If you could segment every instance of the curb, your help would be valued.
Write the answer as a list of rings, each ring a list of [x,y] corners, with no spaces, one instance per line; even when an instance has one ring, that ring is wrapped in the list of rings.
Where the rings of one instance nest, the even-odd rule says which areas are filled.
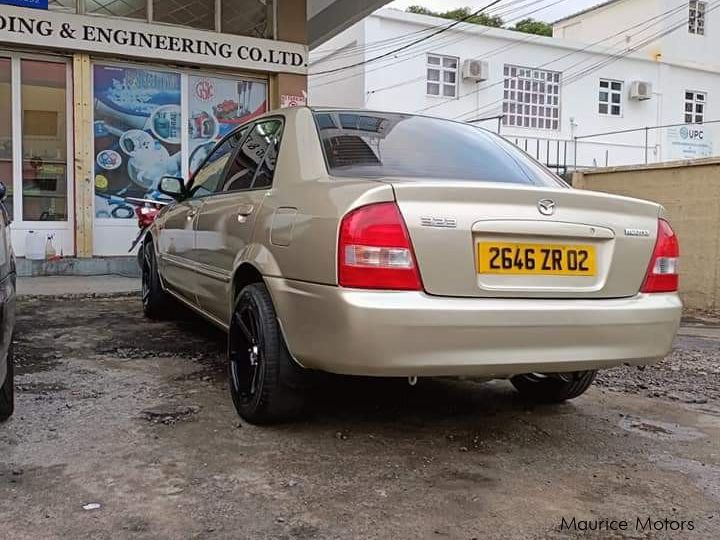
[[[19,300],[37,300],[50,299],[54,300],[75,299],[105,299],[122,298],[141,297],[141,290],[134,290],[132,291],[122,291],[103,293],[98,292],[76,293],[39,294],[34,293],[26,294],[17,294],[16,298]]]

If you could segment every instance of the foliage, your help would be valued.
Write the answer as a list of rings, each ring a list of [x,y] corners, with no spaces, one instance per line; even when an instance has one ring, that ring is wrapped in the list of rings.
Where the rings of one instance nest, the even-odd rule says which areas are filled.
[[[482,14],[470,16],[473,11],[469,7],[459,8],[442,12],[435,12],[427,8],[415,5],[407,8],[407,12],[438,17],[453,20],[463,20],[468,23],[476,24],[493,27],[501,27],[504,21],[499,17]]]
[[[551,37],[553,34],[552,25],[548,23],[530,18],[526,18],[518,22],[512,30],[513,30],[525,33],[534,34]]]
[[[468,7],[459,8],[442,12],[437,12],[419,5],[414,5],[407,8],[407,12],[438,17],[453,20],[464,20],[464,22],[492,27],[503,27],[504,23],[502,17],[482,14],[470,16],[473,11]],[[509,29],[520,32],[545,36],[552,36],[552,25],[548,23],[530,18],[526,18],[516,23],[514,27]]]

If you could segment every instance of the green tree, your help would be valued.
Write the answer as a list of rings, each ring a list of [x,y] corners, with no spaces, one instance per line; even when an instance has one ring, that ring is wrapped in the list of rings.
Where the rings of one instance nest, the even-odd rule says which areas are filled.
[[[482,14],[470,16],[473,11],[468,7],[461,8],[450,10],[443,12],[437,12],[419,5],[414,5],[407,8],[407,12],[438,17],[453,20],[463,20],[468,23],[477,24],[492,27],[503,27],[504,23],[501,17]],[[508,29],[520,32],[545,36],[552,36],[552,25],[548,23],[531,18],[526,18],[516,23],[514,27]]]
[[[451,20],[463,20],[468,23],[476,24],[493,27],[500,27],[504,24],[502,18],[498,16],[490,16],[482,13],[477,15],[470,16],[473,10],[468,7],[459,8],[442,12],[435,12],[427,8],[418,5],[414,5],[407,8],[407,12],[444,18]]]
[[[553,34],[552,25],[548,23],[530,18],[526,18],[518,22],[512,29],[513,30],[525,33],[534,34],[551,37]]]

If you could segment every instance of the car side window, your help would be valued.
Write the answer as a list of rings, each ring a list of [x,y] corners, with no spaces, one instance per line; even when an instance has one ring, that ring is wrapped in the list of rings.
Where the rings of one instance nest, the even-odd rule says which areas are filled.
[[[232,156],[234,150],[242,139],[247,131],[247,129],[241,129],[236,133],[227,138],[225,141],[214,149],[202,166],[193,177],[192,192],[191,197],[196,198],[203,197],[215,193],[223,177],[223,173],[229,160]]]
[[[283,122],[277,118],[258,122],[242,143],[229,169],[224,182],[218,192],[231,192],[252,189],[269,189],[272,184],[283,126]]]

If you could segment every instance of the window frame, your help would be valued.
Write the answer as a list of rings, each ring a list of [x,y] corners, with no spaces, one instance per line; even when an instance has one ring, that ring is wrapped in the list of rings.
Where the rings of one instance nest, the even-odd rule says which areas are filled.
[[[188,192],[193,189],[194,179],[196,175],[206,164],[217,148],[239,132],[247,128],[247,132],[239,139],[228,160],[222,172],[223,184],[227,176],[230,167],[245,140],[257,124],[272,120],[279,120],[281,123],[281,136],[278,145],[278,158],[280,154],[284,137],[286,122],[285,116],[278,114],[277,114],[254,119],[236,128],[225,136],[224,138],[217,142],[215,147],[202,162],[190,179],[187,188]],[[223,196],[228,196],[232,194],[273,189],[275,178],[275,174],[273,174],[273,181],[270,186],[257,187],[252,187],[244,189],[209,193],[198,197],[189,196],[184,200],[193,199],[205,199],[210,197]],[[253,183],[257,172],[253,176]],[[265,157],[262,158],[264,163]]]
[[[688,33],[695,35],[704,36],[706,35],[707,9],[707,2],[704,0],[690,0],[688,4]]]
[[[503,64],[502,122],[504,127],[558,132],[562,130],[562,72],[513,64]],[[539,109],[550,109],[550,117],[539,113]],[[555,89],[550,92],[546,89],[549,84]],[[541,94],[540,89],[541,85],[545,85],[545,89]],[[538,125],[550,123],[549,127]],[[532,125],[532,120],[536,120],[536,126]],[[543,77],[535,77],[542,72]],[[523,121],[528,119],[528,125]],[[535,107],[536,113],[532,112]]]
[[[425,74],[425,95],[428,97],[448,99],[458,99],[459,91],[460,58],[455,56],[436,53],[426,53]],[[428,75],[430,70],[434,70],[438,72],[438,81],[431,81]],[[444,81],[445,73],[454,73],[454,83]],[[438,94],[433,94],[428,91],[428,86],[435,83],[438,87]],[[453,87],[454,92],[452,96],[448,96],[444,95],[444,87]],[[447,59],[451,60],[455,62],[455,68],[445,67],[444,62]],[[439,64],[430,64],[430,57],[439,59]]]
[[[217,193],[214,191],[201,195],[195,196],[197,192],[193,192],[195,179],[197,175],[208,163],[211,157],[226,143],[239,132],[243,130],[248,125],[242,125],[232,131],[220,140],[216,142],[212,150],[203,160],[188,182],[187,191],[190,194],[186,200],[193,200],[204,199]],[[225,178],[229,164],[234,158],[237,152],[239,146],[247,135],[245,134],[237,145],[237,147],[232,147],[229,152],[229,156],[219,176],[223,179]]]
[[[60,13],[66,13],[84,15],[95,17],[118,19],[136,22],[140,21],[153,24],[163,25],[184,28],[195,28],[188,25],[181,25],[155,20],[154,15],[154,0],[145,0],[146,9],[144,18],[137,18],[109,15],[98,13],[88,13],[86,7],[86,0],[75,0],[74,7],[62,9],[54,9],[51,4],[48,10]],[[224,33],[223,27],[222,0],[214,0],[214,14],[213,27],[209,29],[197,29],[198,31]],[[251,35],[229,33],[228,35],[239,35],[261,39],[277,40],[277,12],[279,0],[273,0],[272,8],[272,20],[270,36],[266,38],[260,38]]]
[[[624,81],[613,79],[599,78],[598,105],[598,114],[602,116],[622,118],[624,114],[624,105],[623,100],[625,88]],[[599,95],[605,91],[608,95],[608,99],[604,102]],[[620,100],[617,104],[612,101],[613,95],[618,95]],[[615,115],[612,111],[613,106],[619,107],[619,113]],[[620,85],[620,89],[616,90],[612,88],[613,83]],[[600,109],[603,105],[607,106],[607,112],[603,113]],[[607,88],[602,87],[603,83],[607,83]]]
[[[684,124],[703,124],[705,120],[707,104],[708,93],[704,91],[692,90],[685,90],[683,103],[684,103],[683,118]],[[697,107],[698,105],[702,105],[702,113],[697,113]],[[686,108],[688,104],[692,104],[692,111],[688,112]],[[686,120],[688,115],[691,116],[691,121]],[[688,94],[692,94],[692,99],[688,99]],[[702,119],[697,121],[698,114]],[[703,98],[698,99],[699,95]]]
[[[238,147],[235,151],[232,162],[228,163],[228,167],[224,171],[224,180],[226,180],[229,169],[232,163],[239,152],[245,140],[255,128],[259,124],[274,120],[279,120],[281,125],[280,128],[280,139],[278,143],[277,154],[278,159],[279,159],[283,137],[285,132],[285,118],[282,116],[274,116],[265,117],[257,120],[238,145]],[[250,188],[238,189],[220,192],[217,192],[216,195],[225,195],[235,193],[243,193],[255,191],[269,190],[273,189],[275,178],[275,170],[273,170],[272,183],[268,186],[255,187],[255,183],[261,167],[265,162],[267,158],[267,152],[263,158],[253,176]]]

